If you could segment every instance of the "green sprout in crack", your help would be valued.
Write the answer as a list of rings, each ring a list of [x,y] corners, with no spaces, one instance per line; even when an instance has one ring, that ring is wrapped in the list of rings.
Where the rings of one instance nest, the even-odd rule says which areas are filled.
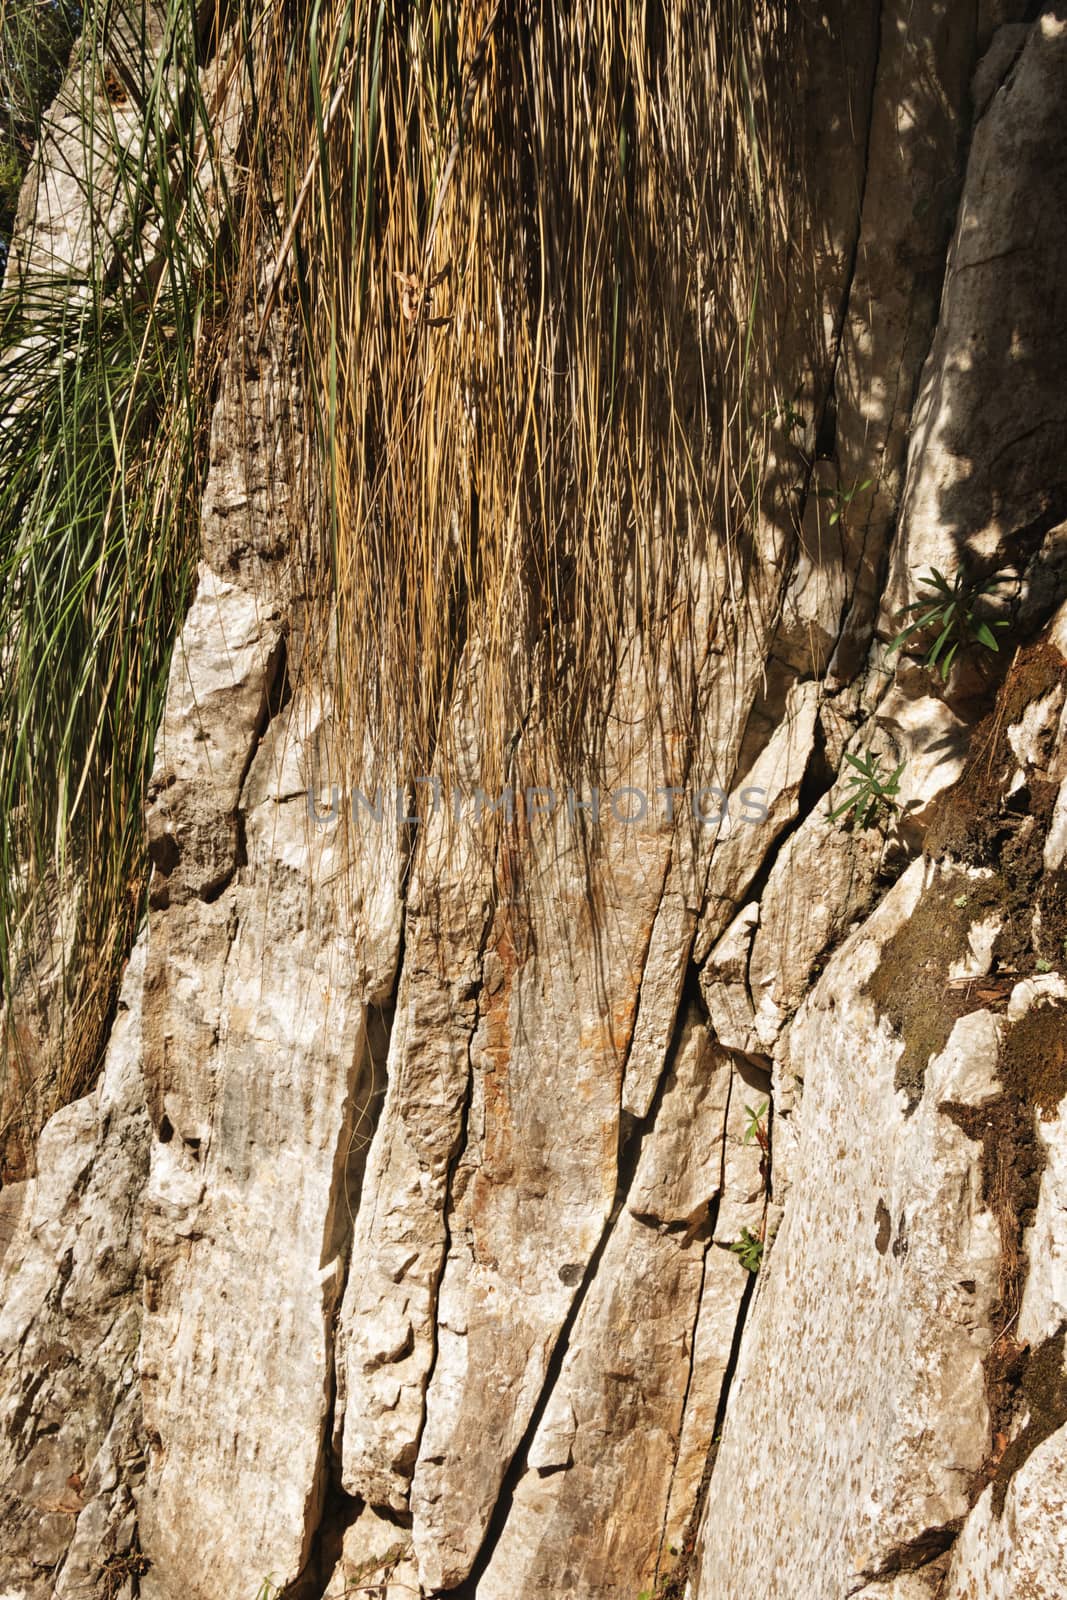
[[[903,608],[902,616],[912,615],[915,619],[893,639],[888,651],[890,657],[916,634],[936,631],[936,636],[923,658],[923,664],[930,668],[940,667],[942,682],[947,680],[953,661],[960,650],[976,644],[996,653],[999,649],[994,630],[1009,626],[1008,619],[997,619],[988,624],[976,614],[977,603],[1009,579],[1005,576],[995,576],[984,580],[971,582],[965,580],[962,571],[957,571],[952,583],[935,567],[918,580],[931,591],[926,597]]]
[[[837,821],[851,811],[853,824],[862,830],[881,806],[890,811],[896,811],[900,777],[906,764],[902,762],[891,774],[882,772],[880,759],[869,752],[862,758],[846,752],[845,760],[856,770],[846,778],[852,792],[829,815],[829,820]]]
[[[873,479],[867,479],[861,482],[854,482],[851,488],[847,490],[826,486],[816,488],[817,497],[831,500],[835,505],[829,519],[830,527],[838,523],[856,496],[872,487]]]
[[[756,1141],[765,1152],[768,1147],[768,1137],[765,1120],[769,1107],[769,1101],[766,1101],[756,1108],[745,1104],[746,1121],[743,1142],[746,1146]]]
[[[764,1251],[764,1241],[751,1233],[747,1227],[742,1227],[740,1238],[728,1246],[729,1250],[737,1255],[741,1265],[750,1273],[755,1274],[759,1272]]]

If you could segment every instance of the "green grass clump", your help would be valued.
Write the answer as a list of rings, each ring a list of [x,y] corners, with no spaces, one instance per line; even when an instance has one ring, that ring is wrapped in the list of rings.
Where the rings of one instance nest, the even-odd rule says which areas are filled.
[[[221,313],[220,234],[225,225],[225,202],[205,203],[205,186],[214,171],[210,117],[199,90],[199,25],[191,2],[172,0],[159,51],[150,51],[136,14],[91,13],[64,96],[80,96],[87,208],[76,261],[59,260],[52,239],[16,239],[0,307],[0,806],[6,824],[0,844],[0,942],[6,1082],[0,1078],[1,1136],[17,1121],[31,1135],[56,1106],[82,1091],[98,1059],[117,977],[144,907],[143,800],[175,636],[197,547],[197,513]],[[114,102],[137,110],[134,135],[121,134]]]

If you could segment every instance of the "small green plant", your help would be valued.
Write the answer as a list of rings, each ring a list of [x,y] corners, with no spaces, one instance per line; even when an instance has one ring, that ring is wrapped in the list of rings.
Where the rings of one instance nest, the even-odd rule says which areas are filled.
[[[966,893],[962,893],[954,898],[953,904],[956,908],[963,909],[969,904],[969,897]]]
[[[927,596],[903,608],[901,616],[912,615],[915,619],[893,638],[887,653],[891,656],[916,634],[937,630],[936,637],[923,658],[923,664],[932,669],[940,665],[942,682],[947,680],[953,661],[960,650],[976,644],[994,652],[999,650],[994,630],[1009,626],[1008,619],[998,619],[988,623],[977,616],[976,609],[979,601],[1009,579],[1005,576],[995,576],[985,580],[969,582],[959,570],[951,583],[938,569],[932,568],[918,580],[931,591]]]
[[[642,1589],[636,1600],[675,1600],[675,1596],[680,1598],[682,1590],[679,1586],[679,1572],[677,1568],[674,1571],[660,1577],[653,1589]],[[673,1559],[677,1559],[680,1551],[674,1546],[668,1546],[668,1553]]]
[[[902,762],[892,773],[882,772],[880,759],[868,752],[861,758],[846,752],[845,759],[855,770],[847,779],[852,791],[842,803],[829,813],[829,820],[838,820],[851,811],[853,815],[852,821],[861,829],[867,827],[872,814],[876,814],[879,807],[896,811],[900,777],[906,764]]]
[[[747,1145],[756,1140],[759,1144],[761,1149],[766,1150],[768,1145],[768,1137],[765,1121],[766,1115],[769,1109],[769,1101],[765,1101],[761,1106],[754,1108],[746,1104],[745,1111],[747,1120],[743,1137],[743,1143]]]
[[[847,490],[837,487],[821,486],[815,491],[820,498],[832,500],[834,507],[829,519],[830,526],[838,523],[857,495],[861,494],[872,486],[873,480],[867,479],[861,482],[854,482],[851,488]]]
[[[1053,969],[1052,963],[1046,959],[1042,958],[1038,958],[1034,964],[1038,973],[1045,974],[1051,972]]]
[[[742,1227],[740,1238],[727,1247],[737,1255],[741,1264],[749,1273],[756,1274],[760,1270],[764,1249],[764,1240],[751,1233],[747,1227]]]

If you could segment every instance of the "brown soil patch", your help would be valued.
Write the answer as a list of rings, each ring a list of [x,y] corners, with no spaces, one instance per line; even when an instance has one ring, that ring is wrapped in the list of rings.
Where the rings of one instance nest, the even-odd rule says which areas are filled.
[[[1067,1093],[1067,1005],[1040,1002],[1010,1028],[1001,1050],[998,1068],[1004,1092],[977,1108],[947,1101],[939,1106],[971,1138],[982,1143],[983,1200],[997,1219],[1001,1241],[1000,1284],[993,1322],[1002,1329],[983,1361],[991,1423],[991,1452],[973,1487],[974,1500],[992,1480],[997,1514],[1002,1511],[1007,1482],[1036,1445],[1067,1418],[1067,1379],[1059,1389],[1050,1375],[1049,1358],[1020,1346],[1010,1332],[1019,1311],[1028,1265],[1022,1242],[1035,1214],[1047,1154],[1037,1132],[1037,1116],[1052,1114]],[[1022,1399],[1032,1418],[1011,1445],[1007,1442]],[[1038,1416],[1036,1394],[1045,1396]],[[1056,1419],[1042,1432],[1048,1418]],[[1062,1333],[1059,1360],[1062,1368]]]
[[[980,984],[958,987],[949,983],[951,965],[968,954],[968,930],[1000,905],[1002,887],[996,878],[972,880],[962,873],[949,870],[927,888],[913,914],[884,947],[879,965],[866,984],[867,991],[904,1041],[904,1050],[896,1068],[895,1086],[907,1092],[910,1110],[919,1102],[929,1059],[943,1050],[956,1021],[962,1016],[990,1003]]]
[[[1018,763],[1007,738],[1009,728],[1021,721],[1027,707],[1067,683],[1067,663],[1047,640],[1018,651],[991,712],[976,726],[967,763],[959,781],[936,802],[924,850],[935,861],[950,857],[966,864],[994,868],[999,878],[998,905],[1005,922],[994,952],[995,968],[1031,971],[1035,957],[1057,965],[1064,965],[1067,924],[1067,873],[1044,874],[1043,850],[1059,785],[1034,775],[1027,786],[1009,797],[1006,792]],[[1035,945],[1032,938],[1035,909],[1040,926]]]
[[[1027,1354],[1022,1362],[1019,1389],[1028,1413],[1028,1420],[1016,1439],[1006,1448],[997,1467],[993,1483],[993,1509],[998,1518],[1002,1515],[1009,1485],[1015,1474],[1037,1447],[1067,1422],[1067,1375],[1064,1371],[1064,1348],[1067,1329],[1061,1328],[1058,1333]]]
[[[924,848],[943,869],[906,925],[889,943],[867,989],[906,1043],[896,1080],[915,1102],[921,1092],[928,1060],[944,1047],[957,1017],[979,1006],[999,1010],[1018,979],[1045,970],[1067,971],[1067,871],[1044,872],[1043,852],[1059,785],[1031,772],[1026,788],[1006,794],[1019,764],[1006,736],[1030,705],[1067,683],[1067,663],[1045,639],[1018,651],[991,710],[976,728],[964,774],[936,805]],[[999,1295],[993,1318],[996,1335],[984,1361],[992,1433],[989,1456],[972,1489],[975,1500],[989,1482],[994,1484],[994,1510],[1000,1515],[1011,1478],[1036,1447],[1067,1419],[1067,1380],[1063,1372],[1065,1330],[1031,1353],[1013,1335],[1028,1267],[1022,1241],[1035,1212],[1046,1158],[1037,1118],[1052,1116],[1067,1092],[1067,1004],[1041,1001],[1004,1033],[998,1069],[1002,1092],[979,1107],[944,1102],[939,1108],[980,1145],[983,1199],[998,1221],[1001,1243]],[[1002,921],[989,978],[954,987],[947,978],[952,963],[966,953],[968,927],[994,912]],[[959,865],[992,869],[989,878],[968,881]],[[1014,1440],[1008,1441],[1021,1413],[1028,1418]]]

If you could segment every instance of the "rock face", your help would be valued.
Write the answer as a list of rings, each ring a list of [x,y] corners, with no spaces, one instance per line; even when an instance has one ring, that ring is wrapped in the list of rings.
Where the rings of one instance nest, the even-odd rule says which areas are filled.
[[[37,1176],[11,1190],[18,1207],[3,1258],[4,1294],[0,1309],[0,1355],[3,1390],[2,1593],[75,1595],[96,1584],[102,1567],[116,1551],[123,1555],[136,1545],[136,1498],[145,1473],[139,1371],[141,1245],[149,1138],[142,1074],[145,942],[142,937],[129,962],[102,1076],[94,1093],[54,1115],[41,1138]]]
[[[602,815],[561,800],[538,814],[457,819],[399,772],[400,806],[330,804],[340,716],[330,664],[309,648],[303,532],[287,491],[306,417],[288,341],[274,330],[252,362],[253,322],[225,364],[211,434],[197,588],[176,649],[149,799],[150,915],[129,964],[99,1084],[47,1124],[33,1178],[0,1191],[0,1600],[380,1595],[725,1600],[1055,1598],[1067,1574],[1067,484],[1065,252],[1067,8],[891,0],[825,8],[800,85],[819,284],[790,283],[781,364],[813,402],[805,451],[780,457],[801,514],[765,512],[752,564],[724,548],[691,578],[702,639],[731,583],[751,588],[691,686],[701,726],[687,749],[688,707],[623,659],[604,718]],[[925,572],[1002,574],[1000,651],[962,653],[946,681],[892,641]],[[461,788],[476,787],[483,760],[473,639],[449,710]],[[850,757],[899,774],[896,802],[846,826]],[[547,771],[547,735],[532,712],[511,753],[515,789]]]

